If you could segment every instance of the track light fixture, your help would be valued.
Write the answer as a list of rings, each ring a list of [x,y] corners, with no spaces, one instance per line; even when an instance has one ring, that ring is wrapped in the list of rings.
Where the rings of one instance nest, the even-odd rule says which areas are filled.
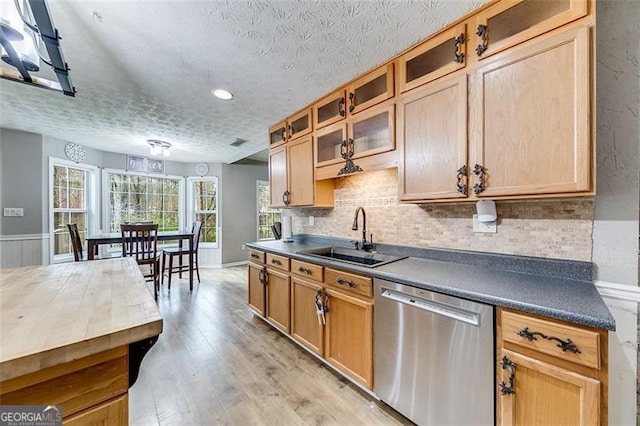
[[[76,91],[71,82],[69,75],[69,68],[63,57],[60,42],[60,36],[52,21],[47,4],[45,0],[15,0],[0,2],[0,34],[1,56],[2,60],[17,70],[11,70],[0,67],[0,78],[28,84],[43,88],[60,91],[69,96],[75,96]],[[40,61],[52,68],[58,78],[58,82],[36,77],[31,74],[40,70]],[[43,56],[43,48],[47,53]]]

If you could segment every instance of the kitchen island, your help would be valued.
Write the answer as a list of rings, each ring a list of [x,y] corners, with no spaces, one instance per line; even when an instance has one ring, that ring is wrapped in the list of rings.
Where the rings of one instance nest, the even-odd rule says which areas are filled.
[[[104,421],[114,424],[126,424],[128,420],[127,389],[135,382],[142,359],[162,331],[163,322],[157,307],[134,258],[118,258],[106,260],[4,269],[0,270],[0,404],[7,405],[29,404],[62,405],[65,424],[82,424]]]

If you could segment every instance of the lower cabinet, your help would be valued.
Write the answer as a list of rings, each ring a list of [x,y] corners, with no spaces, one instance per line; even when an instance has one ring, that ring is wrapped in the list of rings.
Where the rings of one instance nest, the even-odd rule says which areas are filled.
[[[288,273],[279,271],[267,267],[266,304],[266,317],[271,323],[282,331],[288,333],[290,332],[290,281]]]
[[[292,275],[291,280],[291,334],[294,339],[311,351],[320,356],[324,356],[324,324],[321,316],[318,315],[318,307],[317,303],[324,304],[324,293],[322,284],[312,282]]]
[[[248,262],[248,303],[250,308],[261,316],[266,316],[266,268],[262,265],[252,262]]]
[[[325,357],[328,362],[367,388],[372,389],[373,383],[373,302],[354,297],[337,290],[329,288],[325,289],[327,297],[326,308],[325,347]]]
[[[497,319],[498,328],[497,375],[497,415],[499,425],[579,425],[606,425],[608,420],[607,405],[607,355],[608,337],[607,332],[499,308]]]
[[[121,396],[110,401],[100,406],[90,409],[64,420],[64,425],[69,426],[105,425],[124,425],[128,424],[128,405],[127,396]]]

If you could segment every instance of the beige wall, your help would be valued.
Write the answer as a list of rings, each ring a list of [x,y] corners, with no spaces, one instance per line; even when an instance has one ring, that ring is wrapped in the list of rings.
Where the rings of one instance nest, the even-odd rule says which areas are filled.
[[[397,168],[362,174],[336,180],[335,209],[301,209],[285,211],[285,215],[293,214],[293,233],[305,233],[355,239],[361,238],[361,231],[351,231],[355,208],[363,205],[367,214],[367,232],[373,234],[373,241],[421,247],[447,248],[590,261],[592,250],[593,201],[588,199],[506,202],[497,202],[498,222],[498,232],[494,234],[475,234],[472,229],[472,217],[475,212],[475,203],[433,204],[416,205],[398,203]],[[314,225],[309,225],[309,215],[314,215]]]

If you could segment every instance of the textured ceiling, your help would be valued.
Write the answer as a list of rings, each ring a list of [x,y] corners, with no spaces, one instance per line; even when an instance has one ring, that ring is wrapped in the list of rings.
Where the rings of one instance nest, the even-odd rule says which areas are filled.
[[[162,139],[173,143],[171,159],[190,162],[204,161],[230,163],[267,148],[267,127],[356,76],[373,67],[482,4],[481,0],[325,0],[164,1],[49,1],[52,17],[62,37],[63,54],[71,69],[71,79],[78,92],[76,98],[0,79],[0,126],[54,136],[106,151],[148,155],[147,139]],[[212,97],[211,90],[222,86],[235,94],[234,101],[222,101]],[[249,141],[240,147],[229,146],[237,137]],[[41,71],[38,76],[47,77],[52,75]]]

